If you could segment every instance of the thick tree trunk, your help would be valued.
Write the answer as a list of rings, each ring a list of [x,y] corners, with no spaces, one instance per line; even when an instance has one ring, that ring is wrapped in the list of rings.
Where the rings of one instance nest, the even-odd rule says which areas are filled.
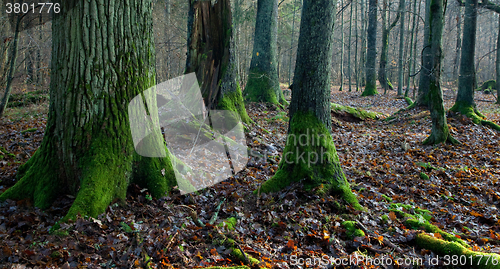
[[[450,134],[445,113],[443,102],[443,95],[440,83],[442,67],[441,66],[443,56],[442,49],[442,36],[444,25],[444,0],[431,0],[429,9],[427,10],[429,13],[427,22],[429,27],[429,50],[432,56],[431,60],[433,72],[430,74],[429,89],[429,103],[432,122],[432,127],[430,136],[422,143],[426,144],[436,144],[448,141],[452,143],[458,143]]]
[[[233,48],[231,8],[229,0],[222,0],[215,2],[212,6],[212,1],[203,1],[190,1],[188,25],[188,51],[186,65],[186,73],[195,72],[200,84],[200,88],[207,110],[218,109],[227,110],[236,112],[243,122],[249,123],[251,121],[246,112],[239,83],[237,79],[237,70]]]
[[[268,192],[277,191],[292,183],[305,179],[304,184],[309,189],[316,188],[321,193],[332,191],[340,194],[348,202],[357,208],[361,208],[356,198],[351,191],[340,164],[330,132],[331,128],[330,99],[330,77],[334,19],[335,15],[335,1],[329,0],[304,0],[301,23],[296,67],[294,75],[294,86],[290,108],[290,125],[287,143],[276,175],[261,186],[261,192]]]
[[[46,208],[58,197],[66,193],[77,197],[65,218],[74,218],[77,214],[95,216],[103,212],[113,199],[125,199],[127,187],[131,182],[136,182],[145,187],[156,197],[164,196],[175,183],[174,173],[169,158],[146,158],[135,153],[129,120],[128,107],[130,100],[155,84],[155,68],[152,13],[151,0],[129,0],[126,5],[120,0],[90,1],[61,2],[61,13],[55,15],[52,24],[53,29],[49,115],[44,138],[40,147],[28,162],[20,168],[18,174],[19,182],[1,195],[0,200],[31,198],[37,207]],[[165,145],[158,128],[151,135],[148,143],[155,143],[156,149],[165,152]],[[151,116],[157,115],[156,106],[148,107]],[[156,103],[153,96],[151,101],[147,96],[148,103]]]
[[[378,94],[376,84],[376,71],[375,67],[376,63],[376,46],[377,24],[377,0],[369,0],[368,22],[367,37],[367,49],[366,66],[365,70],[366,74],[366,84],[362,96],[370,96]]]
[[[426,0],[425,11],[426,17],[424,27],[424,33],[423,48],[421,52],[422,61],[419,79],[418,95],[416,100],[414,104],[416,106],[429,107],[429,97],[430,77],[432,74],[432,58],[433,56],[430,51],[431,44],[430,43],[430,31],[429,29],[430,25],[429,21],[430,11],[430,0]]]
[[[277,34],[278,12],[278,0],[259,0],[258,5],[255,30],[253,52],[249,72],[248,81],[245,88],[244,96],[246,101],[255,102],[266,102],[276,104],[283,104],[287,103],[279,86],[277,63]]]
[[[453,111],[459,112],[465,115],[470,114],[473,118],[477,118],[477,116],[473,116],[476,106],[474,99],[475,85],[475,66],[474,61],[476,42],[477,16],[478,0],[466,0],[464,12],[464,22],[462,43],[460,71],[459,80],[458,91],[454,106],[450,109]]]

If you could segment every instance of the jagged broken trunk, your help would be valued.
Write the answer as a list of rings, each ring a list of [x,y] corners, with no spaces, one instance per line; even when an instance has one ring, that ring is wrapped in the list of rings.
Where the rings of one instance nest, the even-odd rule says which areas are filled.
[[[66,218],[74,218],[77,214],[93,216],[100,214],[114,199],[124,199],[128,185],[134,181],[145,187],[155,196],[164,196],[176,181],[169,158],[146,158],[135,153],[129,121],[128,105],[133,98],[155,84],[155,54],[152,27],[152,3],[148,0],[108,0],[102,1],[90,0],[86,1],[61,1],[61,13],[55,15],[52,24],[53,31],[49,114],[44,138],[40,147],[26,164],[21,167],[18,174],[19,182],[1,195],[0,200],[30,198],[38,208],[46,208],[59,196],[66,194],[77,196]],[[163,145],[162,133],[158,130],[150,135],[159,145]],[[156,107],[149,107],[149,113],[154,115]]]
[[[186,73],[195,72],[200,85],[200,89],[207,109],[220,109],[233,111],[237,113],[243,122],[251,122],[246,112],[243,101],[241,90],[237,78],[237,72],[233,49],[231,8],[229,0],[220,0],[214,3],[211,1],[198,1],[194,0],[189,2],[188,35],[188,49],[186,65]]]

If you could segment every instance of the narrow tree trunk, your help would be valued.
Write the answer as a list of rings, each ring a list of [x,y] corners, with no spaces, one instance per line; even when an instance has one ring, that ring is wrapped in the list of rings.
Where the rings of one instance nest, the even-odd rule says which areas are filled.
[[[419,32],[419,27],[420,23],[417,23],[414,35],[415,36],[413,44],[413,49],[414,53],[413,60],[413,66],[414,74],[412,74],[413,78],[413,85],[412,96],[415,101],[416,98],[416,89],[417,89],[415,80],[416,72],[417,56],[421,54],[419,53],[417,53],[417,47]],[[420,16],[421,12],[421,5],[419,2],[418,9],[418,13]]]
[[[400,23],[399,46],[399,51],[398,72],[398,89],[397,93],[398,97],[403,95],[404,73],[404,57],[403,53],[404,49],[404,43],[405,11],[405,0],[400,0],[400,5],[401,5],[400,9],[401,15]]]
[[[292,77],[292,62],[293,50],[295,25],[295,20],[297,8],[297,0],[295,0],[294,3],[293,7],[294,9],[293,14],[292,25],[290,43],[290,49],[289,53],[290,53],[289,61],[288,84],[291,85],[292,83],[291,79]]]
[[[410,86],[410,82],[412,78],[413,72],[415,72],[414,69],[413,62],[414,64],[414,59],[413,57],[415,44],[413,44],[418,42],[414,42],[415,32],[416,27],[417,11],[416,7],[417,1],[414,1],[413,4],[412,28],[411,33],[411,40],[409,44],[410,49],[409,54],[408,75],[408,79],[407,81],[406,88],[404,96],[407,97],[409,93]]]
[[[189,19],[188,30],[188,52],[186,66],[186,73],[195,72],[200,84],[200,88],[207,110],[219,109],[233,111],[237,113],[243,122],[250,123],[251,121],[246,112],[243,101],[241,90],[237,78],[237,73],[233,50],[234,44],[232,36],[232,26],[231,9],[229,0],[220,0],[212,5],[212,1],[190,1],[190,15],[194,19]]]
[[[340,30],[341,34],[340,47],[340,66],[339,71],[340,86],[339,91],[342,91],[343,89],[344,73],[344,19],[343,12],[341,12],[341,17],[340,19],[341,23]],[[341,7],[343,7],[343,0],[341,0]]]
[[[292,183],[305,179],[304,184],[307,189],[316,189],[318,194],[332,192],[340,194],[343,199],[358,209],[362,209],[356,198],[351,191],[340,164],[331,135],[330,92],[330,77],[334,19],[335,15],[335,1],[329,0],[304,0],[298,47],[297,61],[294,76],[294,86],[290,110],[290,123],[288,139],[279,168],[275,175],[261,186],[261,192],[270,192],[277,191]],[[306,141],[302,140],[306,136]]]
[[[392,84],[387,76],[386,65],[387,67],[388,56],[389,36],[390,32],[396,25],[399,20],[402,6],[401,3],[404,0],[400,0],[398,9],[398,13],[394,21],[388,26],[387,26],[389,19],[387,16],[388,11],[387,4],[387,0],[384,0],[384,9],[382,15],[382,36],[381,53],[379,67],[378,75],[378,79],[381,85],[384,89],[384,94],[386,94],[388,89],[393,90]]]
[[[141,142],[162,153],[165,158],[149,158],[140,156],[135,152],[129,119],[128,104],[136,96],[150,91],[144,91],[155,85],[155,53],[153,37],[152,4],[147,0],[129,0],[125,6],[121,0],[61,2],[61,12],[54,15],[52,23],[52,46],[50,103],[47,126],[42,144],[29,161],[20,168],[18,174],[19,181],[0,196],[0,200],[30,198],[38,208],[46,208],[58,197],[64,194],[77,196],[65,218],[74,218],[78,214],[96,217],[115,199],[125,199],[127,187],[132,181],[148,188],[155,197],[164,196],[175,183],[174,172],[159,128],[153,130],[149,136]],[[156,105],[148,107],[152,121],[155,121]],[[144,96],[149,104],[156,104],[155,95]],[[146,111],[132,111],[138,113],[146,115]]]
[[[376,46],[377,24],[377,0],[369,0],[368,22],[367,35],[367,49],[366,66],[365,70],[366,74],[366,84],[362,96],[370,96],[378,94],[376,84],[376,71],[375,67],[376,61]]]
[[[441,65],[443,56],[442,51],[442,36],[444,25],[444,0],[430,0],[430,7],[427,11],[429,12],[428,21],[427,23],[429,28],[429,50],[432,56],[431,60],[432,72],[429,77],[429,97],[430,101],[429,103],[432,122],[432,127],[430,136],[424,140],[423,144],[437,144],[448,141],[452,143],[458,143],[451,135],[447,123],[443,102],[443,98],[442,89],[440,83],[442,67]]]
[[[355,12],[354,10],[355,18],[355,44],[354,63],[355,67],[354,68],[355,84],[356,90],[357,92],[359,89],[359,76],[360,74],[358,58],[359,48],[359,44],[358,25],[358,5],[359,3],[355,2],[357,3],[353,3],[355,6]]]
[[[457,35],[456,45],[455,52],[455,56],[453,66],[453,76],[456,81],[455,80],[455,84],[457,82],[459,77],[458,74],[459,67],[460,63],[460,55],[462,42],[461,37],[462,32],[461,27],[462,23],[461,16],[461,9],[460,5],[456,8],[458,8],[458,13],[456,17]]]
[[[367,28],[367,23],[365,18],[366,12],[365,13],[366,0],[361,0],[361,45],[361,49],[358,67],[359,71],[358,76],[360,80],[360,86],[364,87],[366,84],[365,78],[366,70],[366,54],[367,46],[366,42]],[[357,91],[359,90],[358,88]]]
[[[351,48],[352,42],[351,44],[352,34],[352,26],[353,12],[353,8],[354,2],[351,0],[350,7],[350,11],[349,28],[348,47],[348,69],[349,91],[350,92],[352,91],[352,87],[351,68]]]
[[[16,68],[16,64],[18,51],[19,33],[19,29],[22,17],[19,15],[17,15],[17,18],[15,31],[14,38],[10,55],[9,72],[8,70],[6,85],[5,92],[0,104],[0,118],[2,118],[4,112],[5,112],[12,89],[12,85],[14,74]]]
[[[496,80],[497,100],[496,104],[500,104],[500,14],[499,16],[499,25],[497,33],[497,37],[496,50],[497,48],[496,57]]]
[[[256,22],[252,57],[247,84],[246,84],[244,97],[246,101],[255,102],[266,102],[276,104],[283,104],[287,103],[279,86],[277,63],[277,34],[278,12],[278,0],[259,0],[258,5]]]

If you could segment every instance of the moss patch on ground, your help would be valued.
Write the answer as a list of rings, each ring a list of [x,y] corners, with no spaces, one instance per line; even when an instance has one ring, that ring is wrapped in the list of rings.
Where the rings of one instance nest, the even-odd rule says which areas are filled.
[[[375,119],[373,120],[379,119],[382,114],[365,110],[360,108],[355,108],[353,107],[340,105],[335,103],[331,103],[331,110],[334,112],[342,112],[347,113],[358,119],[362,120],[369,119]]]

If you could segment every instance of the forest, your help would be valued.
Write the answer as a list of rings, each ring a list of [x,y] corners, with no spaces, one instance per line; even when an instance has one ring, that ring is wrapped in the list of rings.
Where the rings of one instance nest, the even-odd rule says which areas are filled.
[[[0,246],[0,268],[495,268],[500,268],[500,0],[66,0],[3,0],[0,18]]]

